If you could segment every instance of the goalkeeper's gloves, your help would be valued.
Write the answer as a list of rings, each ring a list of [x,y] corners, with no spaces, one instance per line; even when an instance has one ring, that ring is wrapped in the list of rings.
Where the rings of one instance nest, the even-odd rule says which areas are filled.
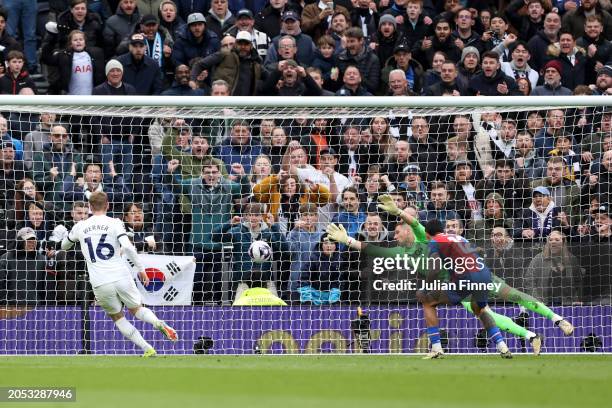
[[[382,210],[392,215],[396,216],[400,215],[402,211],[398,208],[393,199],[390,195],[385,194],[378,197],[379,203],[377,207]]]
[[[332,240],[345,245],[349,243],[350,238],[342,224],[336,225],[332,223],[327,226],[326,230],[328,239]]]

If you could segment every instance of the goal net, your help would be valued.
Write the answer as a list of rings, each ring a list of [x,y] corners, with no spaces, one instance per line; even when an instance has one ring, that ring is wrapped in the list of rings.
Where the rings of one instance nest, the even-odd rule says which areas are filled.
[[[530,352],[534,335],[544,339],[543,352],[612,352],[612,201],[612,101],[605,97],[540,98],[156,98],[2,97],[0,176],[0,354],[131,354],[140,352],[117,329],[97,303],[88,279],[87,264],[110,256],[103,242],[61,250],[64,232],[91,215],[87,199],[100,190],[109,198],[109,215],[122,220],[144,266],[149,283],[145,286],[126,257],[125,273],[132,276],[143,303],[180,334],[178,343],[167,342],[155,329],[124,312],[160,354],[340,353],[415,353],[428,351],[428,337],[417,290],[428,292],[429,299],[458,301],[470,294],[456,285],[475,270],[452,252],[481,262],[477,270],[492,272],[491,284],[477,292],[480,300],[486,295],[490,310],[513,352]],[[438,306],[442,343],[447,352],[492,353],[496,351],[466,299],[456,306]],[[422,226],[434,226],[438,219],[454,248],[437,247],[446,262],[437,266],[428,265],[434,250]],[[409,215],[410,225],[396,215],[395,207]]]

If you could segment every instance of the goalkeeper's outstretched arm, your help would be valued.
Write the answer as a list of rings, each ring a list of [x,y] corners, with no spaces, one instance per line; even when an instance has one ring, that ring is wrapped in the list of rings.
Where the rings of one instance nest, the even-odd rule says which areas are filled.
[[[392,215],[398,216],[405,222],[410,226],[415,220],[415,218],[405,210],[401,210],[396,204],[392,197],[386,194],[378,197],[379,204],[378,208]]]
[[[344,244],[353,249],[360,251],[364,250],[367,244],[359,241],[349,236],[342,224],[334,225],[336,224],[329,224],[326,229],[328,239],[339,243]]]

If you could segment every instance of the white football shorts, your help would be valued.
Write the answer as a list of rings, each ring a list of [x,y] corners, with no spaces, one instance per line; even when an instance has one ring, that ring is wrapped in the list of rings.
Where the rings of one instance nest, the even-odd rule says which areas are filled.
[[[97,302],[107,314],[115,314],[121,312],[124,305],[128,308],[134,308],[142,305],[142,298],[133,279],[127,277],[117,281],[104,284],[93,289]]]

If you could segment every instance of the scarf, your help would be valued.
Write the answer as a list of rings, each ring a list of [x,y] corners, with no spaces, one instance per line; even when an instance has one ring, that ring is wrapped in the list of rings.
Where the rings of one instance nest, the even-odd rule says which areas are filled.
[[[88,202],[93,193],[96,192],[103,192],[103,190],[102,183],[100,183],[96,189],[92,191],[90,189],[88,184],[86,184],[83,192]]]
[[[524,68],[522,69],[521,69],[517,67],[516,68],[515,61],[510,61],[509,63],[512,70],[515,79],[522,78],[529,79],[529,73],[531,72],[532,68],[526,63]]]
[[[163,42],[160,34],[155,32],[155,38],[151,47],[149,40],[145,38],[146,46],[147,44],[146,51],[146,55],[157,61],[160,67],[164,66],[163,65]]]

